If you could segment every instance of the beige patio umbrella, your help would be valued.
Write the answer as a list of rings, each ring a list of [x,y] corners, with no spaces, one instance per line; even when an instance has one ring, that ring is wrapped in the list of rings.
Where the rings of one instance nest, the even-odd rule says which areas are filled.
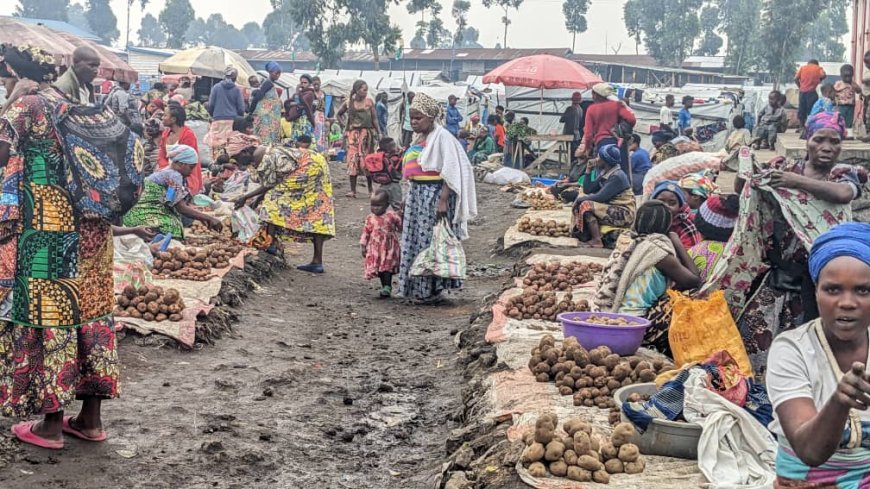
[[[189,74],[220,79],[224,78],[226,66],[232,66],[238,70],[237,84],[248,87],[248,78],[256,73],[249,63],[236,52],[217,47],[199,47],[181,51],[170,57],[158,65],[160,72],[167,74]]]

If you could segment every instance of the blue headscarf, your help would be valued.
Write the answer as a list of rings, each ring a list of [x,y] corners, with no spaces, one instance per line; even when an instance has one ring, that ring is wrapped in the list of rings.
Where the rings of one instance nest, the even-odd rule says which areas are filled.
[[[681,208],[686,205],[685,195],[677,182],[668,180],[660,182],[655,186],[650,198],[655,200],[662,193],[666,191],[672,192],[676,197]]]
[[[651,137],[653,144],[659,144],[659,143],[663,144],[669,141],[674,137],[673,133],[669,131],[660,130],[652,133]]]
[[[815,240],[811,249],[809,260],[809,269],[813,282],[817,283],[822,269],[831,261],[839,257],[852,257],[870,265],[870,224],[854,223],[843,223],[824,233]]]
[[[267,72],[272,73],[281,70],[280,66],[277,62],[273,61],[270,61],[266,63],[265,68]]]
[[[618,147],[614,144],[607,144],[599,147],[598,152],[598,156],[608,164],[608,165],[613,166],[620,164],[621,160],[621,153]]]
[[[187,145],[179,144],[167,146],[167,156],[171,162],[188,165],[196,165],[198,161],[198,154],[193,148]]]

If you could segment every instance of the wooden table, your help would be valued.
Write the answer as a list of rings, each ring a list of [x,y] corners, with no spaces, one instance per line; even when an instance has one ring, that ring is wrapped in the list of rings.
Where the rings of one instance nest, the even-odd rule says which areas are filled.
[[[532,162],[526,170],[528,173],[535,171],[540,175],[540,165],[545,161],[558,153],[557,159],[560,163],[560,167],[569,171],[572,159],[571,150],[571,144],[573,141],[573,135],[547,135],[540,134],[527,137],[526,140],[530,142],[554,142],[547,150],[539,154],[537,158]],[[559,152],[560,148],[565,151]]]

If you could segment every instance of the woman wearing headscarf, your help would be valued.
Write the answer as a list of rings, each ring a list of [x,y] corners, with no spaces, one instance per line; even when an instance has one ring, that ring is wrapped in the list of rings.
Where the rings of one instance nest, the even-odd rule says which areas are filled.
[[[755,170],[742,188],[739,217],[733,234],[722,257],[707,281],[705,292],[722,288],[740,330],[755,372],[762,375],[766,368],[768,351],[773,340],[778,334],[818,317],[816,309],[815,290],[807,270],[807,251],[818,236],[835,225],[852,220],[851,201],[859,197],[867,176],[863,170],[837,163],[845,133],[845,124],[840,113],[821,113],[809,119],[807,126],[807,159],[794,161],[779,157],[774,159],[762,170]]]
[[[675,145],[671,141],[675,136],[674,132],[661,130],[660,131],[656,131],[651,134],[651,139],[655,149],[652,158],[653,165],[659,164],[679,154]]]
[[[275,238],[283,238],[299,242],[311,242],[313,246],[313,257],[310,263],[298,266],[298,270],[318,274],[324,273],[323,258],[323,248],[325,241],[335,236],[335,222],[333,192],[327,163],[322,154],[309,149],[312,142],[310,135],[297,138],[297,148],[278,146],[260,146],[253,144],[241,148],[244,143],[232,148],[233,158],[243,166],[250,166],[256,171],[261,187],[242,196],[234,204],[239,209],[249,201],[262,199],[260,206],[260,221],[269,237],[263,242],[270,243]]]
[[[279,144],[281,137],[281,118],[283,106],[278,94],[276,83],[281,75],[281,68],[275,61],[269,61],[265,67],[269,74],[268,78],[264,81],[258,89],[254,91],[252,96],[250,112],[253,117],[254,132],[263,145]]]
[[[814,283],[819,317],[776,337],[771,347],[766,383],[775,416],[770,428],[779,444],[776,460],[777,487],[801,489],[828,488],[847,488],[862,489],[870,486],[870,410],[870,380],[867,369],[870,361],[870,225],[848,223],[836,226],[818,237],[812,246],[809,257],[809,274]]]
[[[639,207],[632,229],[620,236],[605,268],[594,301],[597,311],[627,314],[648,319],[651,323],[646,333],[644,344],[666,354],[670,353],[667,331],[670,322],[671,310],[670,302],[666,292],[669,287],[679,290],[690,290],[699,287],[702,283],[694,264],[683,248],[678,236],[670,231],[672,218],[670,210],[662,201],[650,200]]]
[[[402,255],[399,277],[399,295],[416,303],[435,304],[443,300],[442,291],[461,287],[462,281],[429,276],[410,276],[410,269],[417,256],[431,244],[436,224],[444,218],[449,222],[455,235],[463,240],[468,238],[468,221],[477,215],[476,192],[472,167],[464,150],[456,138],[437,122],[441,114],[441,105],[429,95],[416,94],[410,108],[411,125],[418,138],[406,151],[403,160],[403,171],[405,179],[410,181],[410,189],[406,199],[401,244]]]
[[[488,130],[485,126],[480,126],[475,133],[474,143],[471,149],[469,150],[468,155],[473,165],[479,164],[487,160],[489,156],[496,152],[495,143]]]
[[[351,93],[345,104],[338,110],[336,117],[340,118],[343,114],[348,113],[347,123],[345,128],[346,160],[351,190],[345,197],[357,198],[357,181],[359,176],[365,176],[370,195],[372,191],[372,181],[365,171],[364,161],[366,156],[374,152],[379,140],[379,135],[375,105],[368,96],[368,87],[365,81],[357,80],[353,84]]]
[[[186,111],[178,104],[173,102],[168,104],[168,108],[163,117],[162,124],[164,128],[159,141],[158,169],[165,169],[171,164],[168,155],[168,147],[175,145],[183,145],[190,146],[198,155],[198,146],[196,134],[186,124]],[[188,192],[192,195],[196,195],[202,192],[204,186],[201,162],[197,162],[194,167],[185,177]]]
[[[635,217],[636,203],[629,178],[621,168],[621,152],[615,144],[598,146],[598,159],[591,160],[587,163],[582,193],[574,203],[574,235],[589,247],[598,248],[603,247],[601,225],[613,228],[629,228]],[[596,170],[598,177],[593,180],[591,173]]]
[[[315,122],[315,114],[316,94],[312,86],[312,77],[304,73],[300,78],[296,93],[294,97],[298,111],[298,118],[293,120],[293,124],[294,140],[299,136],[312,136]]]
[[[159,230],[163,234],[170,234],[179,239],[183,237],[182,215],[202,222],[211,228],[219,230],[223,227],[217,218],[199,212],[190,205],[191,196],[186,183],[198,164],[199,158],[195,149],[186,145],[178,144],[167,147],[167,156],[170,162],[168,166],[154,173],[146,178],[143,192],[135,206],[122,218],[125,227],[145,227]]]
[[[680,180],[680,187],[684,194],[687,203],[693,214],[697,214],[698,210],[711,194],[719,189],[712,179],[701,173],[687,175]]]
[[[675,233],[679,238],[684,248],[688,249],[694,246],[703,239],[694,224],[694,215],[689,206],[684,193],[677,182],[667,180],[658,183],[651,194],[651,198],[662,201],[670,209],[672,216],[672,221],[670,231]]]
[[[724,252],[725,247],[731,236],[735,227],[739,210],[739,196],[733,194],[726,196],[715,194],[709,197],[701,206],[694,220],[694,224],[703,239],[688,250],[688,254],[693,260],[700,273],[701,278],[705,281],[716,265]]]
[[[329,128],[327,124],[326,105],[326,96],[321,87],[322,80],[318,75],[312,78],[312,89],[314,96],[314,109],[313,136],[316,151],[323,153],[327,149],[329,144],[328,140],[329,132]]]
[[[66,169],[66,159],[54,122],[54,113],[63,96],[49,85],[57,76],[53,56],[35,47],[2,45],[2,55],[10,74],[36,85],[36,93],[28,92],[14,99],[0,115],[0,165],[4,170],[0,202],[0,291],[2,322],[0,326],[0,412],[6,416],[26,417],[44,415],[41,421],[25,421],[12,426],[12,432],[21,441],[45,448],[62,449],[64,444],[62,433],[92,441],[102,441],[107,438],[100,417],[102,400],[116,397],[118,393],[119,365],[111,313],[114,306],[111,223],[100,218],[79,215],[74,209],[71,193],[61,179]],[[64,412],[77,399],[83,400],[78,416],[64,416]]]

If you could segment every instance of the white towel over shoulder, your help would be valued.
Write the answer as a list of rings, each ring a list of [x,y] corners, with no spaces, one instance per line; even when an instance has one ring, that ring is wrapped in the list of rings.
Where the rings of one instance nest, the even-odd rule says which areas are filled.
[[[457,196],[456,209],[453,223],[460,226],[459,239],[468,239],[468,221],[474,218],[477,214],[476,190],[473,170],[466,153],[459,142],[453,135],[440,125],[436,123],[432,131],[427,137],[426,145],[420,156],[419,161],[421,168],[425,171],[437,171],[448,186]]]

